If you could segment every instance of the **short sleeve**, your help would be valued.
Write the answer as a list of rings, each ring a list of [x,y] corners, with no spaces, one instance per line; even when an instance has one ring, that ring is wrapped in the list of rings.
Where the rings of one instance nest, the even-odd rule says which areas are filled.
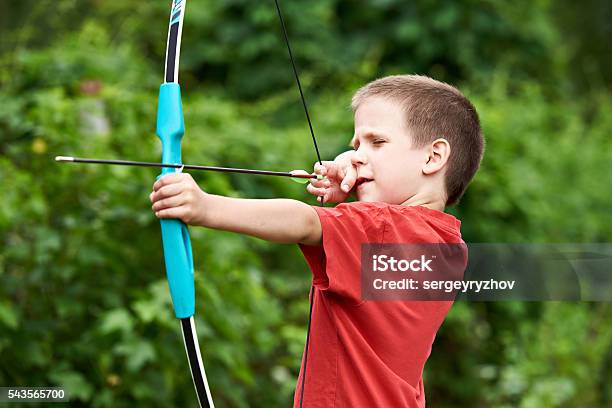
[[[379,207],[366,205],[362,203],[339,204],[335,208],[313,207],[319,217],[322,228],[322,244],[318,246],[300,245],[301,250],[313,274],[313,284],[319,289],[337,293],[342,296],[353,298],[358,302],[361,298],[361,245],[369,243],[380,243],[384,234],[385,222]]]

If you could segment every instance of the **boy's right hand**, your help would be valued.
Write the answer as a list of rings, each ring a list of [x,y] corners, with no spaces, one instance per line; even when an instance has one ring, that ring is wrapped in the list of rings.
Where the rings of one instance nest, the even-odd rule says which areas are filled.
[[[307,191],[317,197],[317,201],[330,202],[336,203],[345,201],[348,197],[352,188],[355,184],[357,177],[356,169],[352,164],[351,159],[355,152],[354,150],[350,150],[339,155],[332,161],[323,161],[322,165],[317,162],[314,167],[314,173],[326,177],[322,180],[312,179],[307,187]]]

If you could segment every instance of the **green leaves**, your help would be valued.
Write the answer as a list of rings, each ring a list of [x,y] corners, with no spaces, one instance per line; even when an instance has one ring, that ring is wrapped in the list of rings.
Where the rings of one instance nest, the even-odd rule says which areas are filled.
[[[0,90],[0,383],[19,385],[64,385],[83,405],[116,406],[126,401],[138,405],[189,406],[194,404],[191,381],[165,278],[158,225],[147,197],[158,169],[58,166],[52,158],[59,154],[157,161],[160,150],[154,124],[168,16],[166,3],[36,0],[1,5]],[[487,140],[484,164],[460,205],[450,210],[460,218],[466,242],[609,242],[612,236],[610,164],[612,123],[607,55],[595,52],[608,46],[605,25],[604,3],[474,1],[397,1],[285,0],[282,5],[324,160],[344,150],[352,134],[351,94],[368,81],[388,73],[418,72],[457,84],[477,106]],[[185,162],[279,170],[302,168],[310,171],[315,160],[274,9],[266,2],[189,0],[181,57],[181,79],[186,120]],[[427,400],[433,406],[562,406],[566,407],[607,406],[612,320],[607,304],[456,304],[439,333],[426,369]],[[215,399],[222,406],[287,406],[291,400],[305,337],[309,275],[298,249],[192,227],[196,274],[198,332]],[[240,197],[290,197],[316,204],[301,186],[276,179],[236,175],[193,174],[207,192]]]
[[[17,329],[18,325],[18,317],[16,312],[13,308],[11,304],[5,301],[5,302],[0,303],[0,325],[1,325],[9,329]]]

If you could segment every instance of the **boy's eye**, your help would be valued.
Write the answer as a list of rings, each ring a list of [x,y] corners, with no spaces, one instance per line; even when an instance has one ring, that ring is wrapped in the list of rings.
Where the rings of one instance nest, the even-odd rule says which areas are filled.
[[[379,139],[377,140],[376,140],[372,143],[375,145],[377,145],[385,143],[385,140]]]

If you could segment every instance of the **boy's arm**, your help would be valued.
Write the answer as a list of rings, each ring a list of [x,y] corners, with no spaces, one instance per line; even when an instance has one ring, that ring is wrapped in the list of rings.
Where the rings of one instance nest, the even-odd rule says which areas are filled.
[[[322,231],[321,225],[316,211],[308,205],[300,201],[288,199],[243,199],[207,194],[203,196],[204,208],[201,220],[198,224],[206,227],[245,234],[269,241],[284,243],[298,243],[310,245],[316,245],[321,243]]]
[[[154,183],[150,198],[154,212],[158,218],[179,219],[188,224],[245,234],[270,241],[284,243],[300,243],[310,245],[316,245],[322,242],[322,228],[316,211],[310,206],[299,201],[287,199],[240,199],[208,194],[201,189],[188,173],[171,173],[162,177]]]

